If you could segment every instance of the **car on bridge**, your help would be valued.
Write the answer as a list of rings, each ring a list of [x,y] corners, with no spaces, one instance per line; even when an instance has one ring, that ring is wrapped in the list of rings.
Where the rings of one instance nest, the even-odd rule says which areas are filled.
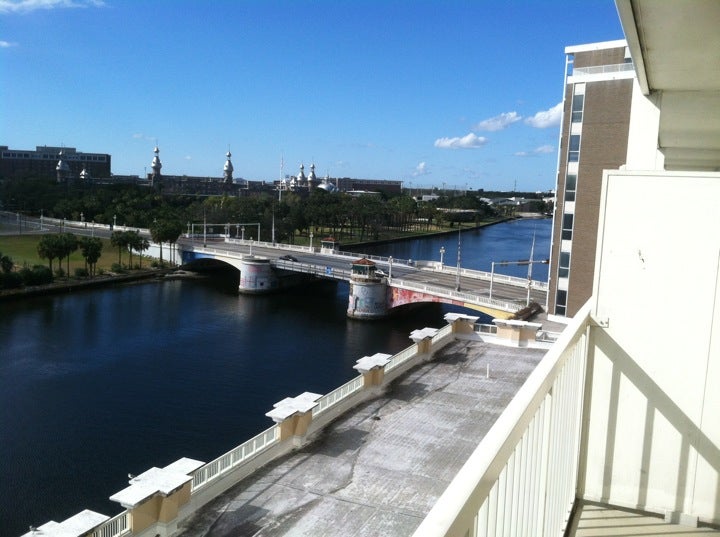
[[[291,255],[287,254],[285,255],[283,255],[278,258],[280,260],[296,262],[298,262],[298,259]]]

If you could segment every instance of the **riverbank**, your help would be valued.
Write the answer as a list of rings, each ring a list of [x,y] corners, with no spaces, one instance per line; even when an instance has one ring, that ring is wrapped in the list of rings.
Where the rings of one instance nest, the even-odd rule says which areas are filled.
[[[161,278],[176,269],[174,267],[169,269],[151,269],[135,270],[129,273],[120,274],[116,273],[108,273],[91,278],[83,279],[71,279],[59,281],[44,285],[30,286],[14,289],[0,290],[0,302],[23,299],[31,297],[67,293],[78,290],[89,289],[156,278]]]
[[[352,247],[381,245],[435,237],[451,235],[456,235],[458,232],[458,227],[453,229],[431,232],[422,232],[415,235],[411,235],[402,237],[395,237],[387,239],[367,241],[357,242],[344,242],[341,246],[342,250]],[[506,217],[500,219],[481,223],[467,227],[460,227],[460,232],[472,231],[495,225],[501,223],[516,220],[518,217]]]

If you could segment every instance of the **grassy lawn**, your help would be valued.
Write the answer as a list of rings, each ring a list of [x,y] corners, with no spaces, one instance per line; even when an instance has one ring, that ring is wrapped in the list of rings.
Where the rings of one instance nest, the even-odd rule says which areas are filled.
[[[5,235],[0,236],[0,252],[12,258],[17,269],[26,265],[30,268],[34,265],[48,265],[48,261],[39,257],[37,251],[37,245],[42,235],[30,234],[13,236]],[[97,272],[109,271],[113,263],[118,263],[118,253],[117,248],[112,246],[109,239],[101,239],[103,243],[102,255],[97,264]],[[70,275],[74,274],[75,268],[85,268],[85,261],[79,249],[70,256]],[[122,261],[124,265],[128,265],[130,260],[129,255],[123,251]],[[149,268],[152,260],[144,257],[142,263],[143,268]],[[133,265],[139,264],[139,256],[133,254]],[[59,265],[56,258],[53,262],[53,269],[57,269]],[[63,270],[67,270],[67,261],[63,260],[62,265]]]

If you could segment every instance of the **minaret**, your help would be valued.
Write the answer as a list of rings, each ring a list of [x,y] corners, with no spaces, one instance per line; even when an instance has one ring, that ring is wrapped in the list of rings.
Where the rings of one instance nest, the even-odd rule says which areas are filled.
[[[226,155],[227,159],[224,166],[223,170],[224,184],[228,185],[233,183],[233,173],[234,169],[231,160],[231,153],[229,150]]]
[[[66,182],[70,174],[70,168],[68,164],[64,159],[64,155],[63,151],[60,151],[59,155],[59,160],[56,167],[56,174],[58,183]]]
[[[300,171],[297,178],[297,186],[301,187],[306,185],[305,184],[307,179],[304,173],[304,164],[301,164],[300,169]]]
[[[151,186],[154,186],[156,181],[159,183],[161,179],[161,172],[162,164],[159,158],[159,148],[156,146],[154,150],[155,154],[151,164],[152,173],[151,176]]]
[[[80,178],[81,182],[85,183],[90,181],[91,177],[90,173],[88,172],[86,167],[84,166],[80,174]]]
[[[310,173],[308,177],[308,188],[311,189],[316,186],[317,186],[317,178],[315,172],[315,167],[314,163],[312,163],[310,169]]]

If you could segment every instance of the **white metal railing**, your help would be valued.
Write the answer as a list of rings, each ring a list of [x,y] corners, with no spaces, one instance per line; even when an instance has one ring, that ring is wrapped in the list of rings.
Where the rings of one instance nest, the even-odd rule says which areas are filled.
[[[593,66],[578,68],[573,68],[572,75],[576,76],[579,75],[588,75],[609,73],[630,71],[634,70],[634,63],[623,63],[621,64],[617,64],[597,66]]]
[[[548,286],[547,282],[536,280],[529,280],[527,278],[512,276],[496,272],[490,272],[464,268],[460,268],[460,275],[468,278],[477,279],[510,285],[520,287],[527,288],[529,281],[531,289],[540,290],[547,290]],[[457,268],[444,265],[439,271],[450,274],[457,274]]]
[[[363,389],[363,378],[361,374],[355,378],[322,397],[317,402],[317,406],[313,408],[312,414],[313,418],[317,416],[334,405],[346,398]]]
[[[590,307],[585,305],[545,356],[498,419],[415,532],[415,537],[520,535],[543,536],[563,535],[575,497],[580,449],[581,423],[588,336],[590,324]]]
[[[487,298],[478,294],[470,293],[459,291],[455,291],[445,287],[433,286],[405,280],[394,278],[392,280],[388,279],[388,283],[395,287],[422,292],[426,292],[434,295],[439,296],[462,300],[474,304],[495,307],[504,311],[514,312],[525,306],[524,301],[522,304],[513,302]]]
[[[394,355],[386,365],[384,369],[385,373],[387,373],[406,362],[410,359],[417,355],[417,346],[418,345],[414,344]]]
[[[233,449],[221,456],[201,467],[193,473],[192,490],[193,493],[200,488],[241,464],[245,461],[263,451],[279,441],[278,426],[273,424],[273,426]]]
[[[111,518],[95,528],[92,533],[92,537],[117,537],[129,532],[130,532],[130,527],[128,517],[128,511],[126,510],[121,513]]]

